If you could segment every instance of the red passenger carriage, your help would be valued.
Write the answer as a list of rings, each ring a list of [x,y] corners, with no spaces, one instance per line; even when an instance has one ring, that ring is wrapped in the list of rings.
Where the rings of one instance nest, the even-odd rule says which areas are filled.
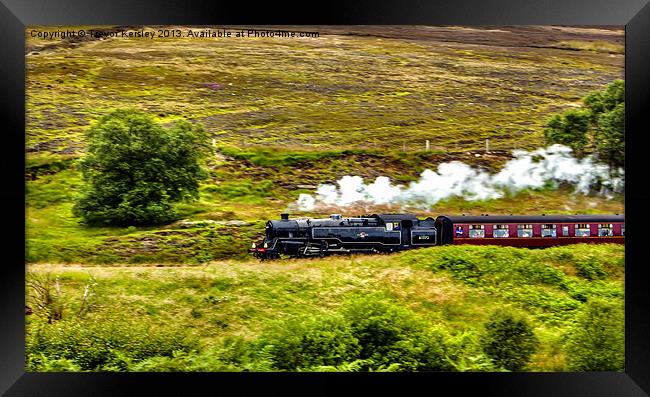
[[[624,222],[624,215],[523,215],[439,216],[436,220],[436,227],[440,236],[440,244],[503,245],[525,247],[542,247],[580,243],[617,243],[624,244],[625,227]]]

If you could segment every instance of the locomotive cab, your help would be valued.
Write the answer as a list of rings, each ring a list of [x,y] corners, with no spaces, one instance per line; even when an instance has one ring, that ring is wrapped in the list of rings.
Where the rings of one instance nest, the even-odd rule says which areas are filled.
[[[410,235],[411,243],[414,247],[423,246],[432,246],[438,244],[438,234],[435,223],[434,219],[429,217],[424,220],[420,220],[417,225],[412,228]]]

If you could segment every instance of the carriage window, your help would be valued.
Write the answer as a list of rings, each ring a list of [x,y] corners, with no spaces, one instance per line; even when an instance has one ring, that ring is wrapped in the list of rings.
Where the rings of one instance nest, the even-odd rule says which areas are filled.
[[[493,233],[493,237],[496,238],[505,238],[509,237],[509,231],[507,223],[506,225],[494,225]]]
[[[625,227],[624,223],[621,227],[621,235],[624,236],[625,236]]]
[[[463,226],[457,226],[455,232],[455,236],[458,237],[463,237]]]
[[[578,224],[576,227],[575,232],[575,236],[578,237],[589,237],[590,235],[590,228],[589,224]]]
[[[613,231],[612,224],[599,224],[598,231],[598,236],[604,237],[609,236],[613,236]]]
[[[517,225],[517,236],[520,237],[532,237],[533,233],[533,229],[531,224],[521,224]]]
[[[485,237],[485,234],[484,225],[471,225],[470,228],[469,233],[469,237],[472,238],[481,238]]]
[[[565,226],[567,225],[563,226],[562,227],[562,235],[565,236],[569,236],[569,226]]]
[[[556,225],[552,224],[543,224],[542,226],[541,233],[542,237],[557,237],[556,230]]]

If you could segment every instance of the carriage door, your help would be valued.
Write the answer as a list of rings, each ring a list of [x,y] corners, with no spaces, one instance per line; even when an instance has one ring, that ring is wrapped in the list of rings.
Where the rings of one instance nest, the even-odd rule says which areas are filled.
[[[406,247],[410,246],[411,242],[410,241],[410,233],[412,225],[412,221],[408,220],[405,220],[401,221],[401,245],[405,246]]]

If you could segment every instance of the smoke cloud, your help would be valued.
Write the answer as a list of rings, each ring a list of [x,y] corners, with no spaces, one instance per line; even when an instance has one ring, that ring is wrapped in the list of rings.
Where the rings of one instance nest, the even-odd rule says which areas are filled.
[[[576,193],[587,194],[597,189],[599,194],[608,196],[615,192],[622,192],[624,187],[623,170],[619,169],[612,175],[608,166],[597,162],[590,156],[580,159],[573,158],[571,149],[561,145],[553,145],[530,152],[519,150],[513,151],[513,159],[509,160],[497,174],[491,174],[458,161],[440,163],[436,171],[426,169],[420,176],[419,180],[405,186],[392,184],[389,178],[384,176],[377,177],[374,182],[367,183],[359,176],[344,176],[335,184],[321,184],[313,194],[301,194],[294,205],[300,210],[308,211],[327,206],[345,207],[352,204],[385,204],[411,206],[422,208],[429,208],[441,200],[454,196],[460,196],[467,200],[499,199],[509,192],[513,193],[528,188],[540,188],[548,184],[568,183],[574,186]]]

